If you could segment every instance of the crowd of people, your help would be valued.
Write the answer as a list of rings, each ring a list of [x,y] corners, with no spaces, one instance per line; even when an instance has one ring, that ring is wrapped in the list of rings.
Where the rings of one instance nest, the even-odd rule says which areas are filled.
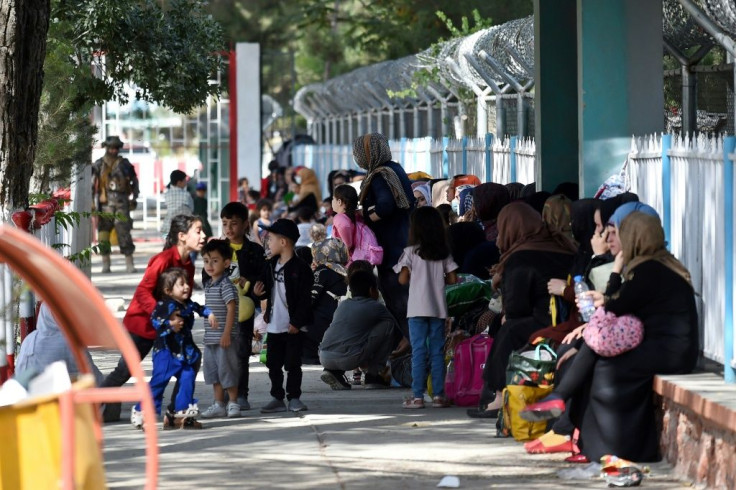
[[[321,379],[333,390],[348,390],[359,383],[374,390],[402,383],[391,369],[394,359],[411,359],[411,395],[401,403],[405,409],[442,408],[453,403],[445,392],[446,347],[459,330],[470,336],[485,332],[494,340],[483,369],[484,384],[478,406],[467,411],[471,417],[496,418],[502,407],[508,361],[513,352],[542,341],[558,353],[553,393],[522,411],[528,420],[550,420],[546,434],[524,446],[531,453],[572,452],[571,461],[595,461],[606,453],[637,461],[653,461],[659,457],[651,387],[654,374],[687,373],[694,368],[699,351],[697,313],[688,271],[667,250],[663,228],[657,212],[630,193],[607,195],[608,199],[579,199],[577,184],[562,183],[550,194],[532,185],[485,183],[471,174],[437,179],[420,172],[408,175],[392,157],[386,137],[374,132],[355,139],[352,152],[360,172],[340,170],[327,176],[330,195],[323,198],[317,174],[309,168],[281,167],[273,161],[259,191],[252,190],[246,178],[239,182],[239,201],[226,204],[220,214],[224,237],[212,238],[204,231],[205,220],[191,213],[195,204],[186,200],[183,214],[171,207],[164,250],[151,259],[123,320],[142,359],[153,349],[152,390],[157,411],[164,412],[164,427],[199,428],[199,418],[237,417],[248,408],[249,359],[265,328],[271,400],[259,410],[264,413],[308,410],[301,398],[302,364],[322,365]],[[602,357],[586,344],[578,303],[589,298],[607,314],[636,316],[644,328],[643,342],[618,356]],[[471,276],[490,282],[495,297],[460,318],[450,317],[445,288]],[[194,397],[194,378],[200,367],[214,394],[214,404],[200,412]],[[197,253],[203,257],[204,306],[191,301]],[[131,375],[122,359],[101,385],[121,386]],[[204,344],[198,347],[191,335],[196,313],[203,318]],[[168,407],[162,408],[163,388],[172,376],[178,380]],[[574,294],[573,278],[581,275],[591,292]],[[107,405],[105,420],[120,418],[120,406]],[[131,421],[139,427],[144,423],[138,407],[132,408]],[[172,190],[183,189],[179,175],[171,175]]]

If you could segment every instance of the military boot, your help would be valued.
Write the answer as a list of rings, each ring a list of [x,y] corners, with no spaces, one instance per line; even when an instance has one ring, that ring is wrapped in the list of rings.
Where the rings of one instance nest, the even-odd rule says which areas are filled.
[[[104,255],[102,255],[102,273],[110,273],[111,271],[111,256],[108,254]]]
[[[126,272],[129,273],[136,273],[137,271],[135,268],[132,255],[127,255],[125,256],[126,268]]]

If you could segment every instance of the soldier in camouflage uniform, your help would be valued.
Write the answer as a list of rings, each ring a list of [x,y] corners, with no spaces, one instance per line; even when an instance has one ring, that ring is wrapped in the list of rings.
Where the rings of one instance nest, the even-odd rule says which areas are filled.
[[[115,228],[121,253],[125,255],[126,263],[126,272],[131,273],[136,272],[133,260],[134,246],[131,235],[132,223],[130,216],[130,211],[136,209],[139,186],[134,167],[128,160],[118,155],[124,143],[116,136],[108,136],[103,144],[106,149],[105,155],[93,164],[93,192],[95,199],[97,211],[122,215],[123,219],[98,218],[98,240],[103,262],[102,273],[109,273],[111,260],[110,232]]]

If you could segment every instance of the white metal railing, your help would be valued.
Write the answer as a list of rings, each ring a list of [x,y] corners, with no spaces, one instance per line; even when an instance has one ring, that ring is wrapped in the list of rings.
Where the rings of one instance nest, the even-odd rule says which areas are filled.
[[[689,270],[697,297],[701,334],[701,345],[705,357],[724,363],[724,323],[726,311],[726,281],[727,269],[724,265],[726,240],[734,238],[724,225],[725,206],[724,157],[724,137],[700,134],[692,138],[664,135],[651,135],[633,138],[626,175],[632,191],[639,195],[640,200],[654,206],[662,217],[670,250]]]
[[[536,147],[533,139],[506,138],[502,140],[494,140],[490,134],[487,138],[473,138],[467,137],[460,139],[423,137],[398,139],[389,141],[393,159],[401,164],[408,173],[422,171],[436,178],[446,178],[459,174],[470,174],[478,176],[482,182],[492,181],[503,184],[515,181],[527,184],[534,182],[536,169],[535,165]],[[326,189],[326,177],[331,171],[339,169],[352,169],[359,170],[353,161],[351,145],[322,144],[324,145],[300,145],[293,149],[293,164],[306,166],[315,170]]]

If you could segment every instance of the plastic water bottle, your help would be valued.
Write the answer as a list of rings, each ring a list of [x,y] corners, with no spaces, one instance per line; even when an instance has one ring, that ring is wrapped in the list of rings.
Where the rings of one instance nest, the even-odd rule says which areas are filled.
[[[574,277],[574,290],[578,303],[579,312],[584,322],[588,322],[596,309],[594,305],[594,302],[592,297],[588,295],[580,295],[590,290],[589,289],[582,276],[579,275]]]

